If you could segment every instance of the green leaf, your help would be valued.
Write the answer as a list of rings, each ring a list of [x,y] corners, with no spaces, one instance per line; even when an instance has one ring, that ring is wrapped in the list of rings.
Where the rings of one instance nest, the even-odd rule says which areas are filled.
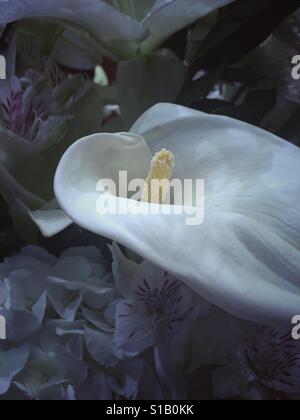
[[[116,9],[120,10],[123,13],[139,21],[140,21],[149,13],[153,6],[156,0],[105,0],[108,4],[112,3]]]
[[[13,171],[16,166],[31,156],[35,153],[35,149],[24,139],[11,132],[4,128],[0,127],[0,164],[1,164]]]
[[[26,243],[34,244],[38,244],[39,236],[39,230],[37,226],[34,222],[29,216],[29,210],[27,206],[20,200],[15,200],[10,206],[10,213],[13,220],[14,229],[22,240]]]
[[[4,166],[0,164],[0,193],[7,203],[11,205],[17,200],[19,200],[26,204],[29,207],[33,209],[38,209],[46,203],[44,201],[30,192],[26,190],[23,186],[19,184],[16,180],[8,171]]]
[[[92,84],[84,96],[79,99],[74,106],[69,109],[69,113],[73,115],[73,117],[63,141],[55,148],[51,150],[52,157],[54,155],[56,161],[58,164],[56,157],[60,155],[75,141],[85,136],[99,132],[102,130],[103,118],[103,100],[101,90],[96,84]]]
[[[186,27],[217,9],[230,3],[234,0],[157,0],[149,14],[143,19],[143,24],[150,30],[151,34],[144,42],[142,46],[142,51],[147,52],[152,51],[159,47],[165,40],[178,31]]]
[[[62,66],[66,68],[74,69],[78,71],[87,71],[92,70],[95,66],[101,62],[101,56],[95,53],[95,49],[91,47],[89,43],[86,41],[86,37],[82,36],[81,32],[70,29],[65,29],[51,50],[51,58]]]
[[[150,55],[146,57],[141,57],[125,62],[119,64],[117,76],[117,87],[121,110],[121,114],[125,124],[125,129],[127,129],[148,109],[152,106],[160,102],[174,102],[183,84],[186,73],[186,67],[174,54],[167,50],[163,50],[156,54]]]

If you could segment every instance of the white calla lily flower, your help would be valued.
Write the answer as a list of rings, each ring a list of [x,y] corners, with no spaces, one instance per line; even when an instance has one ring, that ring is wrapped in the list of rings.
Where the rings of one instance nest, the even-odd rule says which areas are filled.
[[[209,115],[176,105],[160,104],[151,109],[139,119],[128,134],[98,134],[79,140],[65,153],[58,167],[55,179],[55,191],[57,199],[62,208],[74,222],[86,229],[119,242],[186,283],[203,297],[227,311],[242,318],[267,323],[287,322],[300,311],[300,183],[297,174],[300,162],[300,152],[298,148],[271,134],[253,126],[226,117]],[[205,179],[205,221],[199,226],[187,226],[184,214],[166,214],[162,210],[156,214],[111,214],[99,215],[98,199],[100,194],[95,190],[100,180],[106,178],[116,179],[119,171],[127,170],[129,179],[141,178],[146,179],[151,157],[157,152],[165,148],[174,155],[173,177],[180,179]],[[154,204],[132,200],[107,194],[107,207],[126,203],[145,210]],[[167,205],[155,204],[160,210]]]

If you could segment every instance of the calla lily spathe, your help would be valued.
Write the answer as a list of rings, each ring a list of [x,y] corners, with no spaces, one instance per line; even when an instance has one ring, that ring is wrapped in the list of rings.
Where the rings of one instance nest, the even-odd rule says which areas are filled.
[[[233,314],[246,319],[268,323],[287,322],[300,311],[300,206],[300,185],[298,175],[300,160],[300,152],[298,148],[267,132],[255,127],[226,117],[209,115],[179,106],[168,104],[159,104],[151,109],[139,119],[128,134],[98,134],[80,140],[71,147],[62,158],[55,177],[55,194],[62,208],[75,223],[91,231],[119,242],[186,283],[204,298]],[[201,226],[186,226],[184,215],[99,215],[96,204],[99,196],[95,189],[99,179],[114,177],[119,170],[127,170],[130,178],[146,178],[151,156],[163,147],[173,152],[175,158],[174,179],[205,179],[205,220]],[[125,199],[111,196],[111,204]],[[141,206],[149,206],[149,203],[137,203]]]

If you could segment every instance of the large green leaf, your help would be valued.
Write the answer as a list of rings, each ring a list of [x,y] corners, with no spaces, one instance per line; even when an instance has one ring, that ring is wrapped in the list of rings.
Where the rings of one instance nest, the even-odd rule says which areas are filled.
[[[128,129],[136,120],[140,115],[152,106],[160,102],[174,102],[184,82],[186,71],[184,64],[174,55],[170,51],[164,50],[159,53],[143,57],[136,58],[119,64],[117,79],[117,86],[122,115],[125,125],[125,129]]]
[[[57,40],[51,52],[51,57],[58,63],[66,68],[70,68],[81,71],[88,71],[92,69],[101,62],[101,56],[96,54],[95,53],[95,49],[90,47],[90,46],[80,32],[70,29],[66,29]]]
[[[213,11],[230,3],[235,0],[157,0],[152,9],[143,21],[144,25],[151,31],[151,35],[145,40],[142,47],[143,51],[152,51],[173,34],[196,21],[200,18],[206,16]]]
[[[156,0],[105,0],[106,2],[107,3],[112,5],[123,13],[131,17],[140,21],[149,13],[153,6]]]

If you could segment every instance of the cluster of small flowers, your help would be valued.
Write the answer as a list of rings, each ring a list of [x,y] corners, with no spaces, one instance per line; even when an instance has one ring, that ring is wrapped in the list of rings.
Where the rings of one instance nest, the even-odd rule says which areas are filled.
[[[7,259],[0,266],[0,299],[1,315],[7,320],[7,340],[0,342],[0,393],[2,399],[81,400],[95,400],[121,398],[130,399],[170,399],[203,398],[202,391],[196,385],[209,365],[215,367],[205,387],[206,392],[210,391],[209,398],[234,398],[263,399],[274,395],[279,398],[300,392],[300,358],[297,344],[290,336],[267,327],[261,327],[252,334],[253,327],[213,307],[199,298],[187,287],[162,270],[145,261],[139,265],[126,257],[117,245],[113,244],[111,251],[113,256],[112,271],[100,251],[94,247],[81,247],[68,249],[58,258],[39,247],[27,246],[17,255]],[[243,336],[246,330],[248,334],[247,340]]]

